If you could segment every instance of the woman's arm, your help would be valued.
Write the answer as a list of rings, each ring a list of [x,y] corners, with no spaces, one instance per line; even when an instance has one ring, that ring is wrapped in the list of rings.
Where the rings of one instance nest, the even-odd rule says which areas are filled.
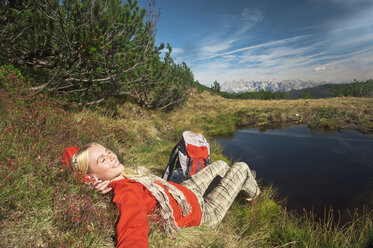
[[[113,199],[117,206],[120,211],[120,216],[119,220],[117,224],[117,248],[128,247],[135,247],[137,248],[148,247],[148,241],[149,225],[147,217],[147,211],[145,203],[142,192],[141,193],[141,188],[136,185],[125,185],[121,187],[117,185],[114,191],[115,195]]]

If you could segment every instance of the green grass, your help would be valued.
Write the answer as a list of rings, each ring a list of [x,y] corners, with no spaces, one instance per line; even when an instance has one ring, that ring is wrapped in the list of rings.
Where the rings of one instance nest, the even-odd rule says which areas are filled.
[[[91,141],[99,142],[113,149],[127,166],[144,165],[160,176],[166,164],[171,150],[185,129],[204,133],[210,141],[214,136],[230,135],[239,127],[250,127],[266,128],[283,125],[305,124],[316,127],[353,128],[370,133],[373,129],[373,99],[339,98],[324,100],[270,101],[248,100],[228,100],[205,92],[201,93],[193,92],[187,104],[170,112],[164,112],[145,110],[131,103],[124,103],[115,110],[115,118],[111,117],[112,112],[101,109],[92,110],[86,109],[80,110],[60,100],[53,100],[44,95],[34,96],[23,86],[27,85],[20,73],[9,67],[0,67],[0,243],[0,247],[113,247],[115,243],[115,224],[119,214],[111,202],[112,194],[103,196],[80,182],[71,170],[60,162],[62,151],[68,146],[74,145],[79,146]],[[276,197],[276,189],[264,188],[262,197],[252,203],[246,203],[240,199],[236,201],[218,229],[210,229],[205,226],[184,229],[169,238],[152,225],[149,238],[151,247],[363,247],[373,238],[372,214],[367,212],[354,215],[349,223],[337,224],[334,217],[328,217],[325,222],[318,222],[309,212],[302,215],[287,212],[284,202]],[[212,141],[212,160],[222,159],[231,162],[222,153],[221,147]]]

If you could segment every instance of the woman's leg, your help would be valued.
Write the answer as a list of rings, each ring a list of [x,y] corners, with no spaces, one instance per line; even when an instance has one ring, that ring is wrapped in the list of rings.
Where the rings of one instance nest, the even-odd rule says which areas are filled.
[[[181,183],[181,185],[182,185],[193,191],[198,191],[202,196],[210,184],[214,179],[217,175],[223,177],[226,173],[230,167],[223,161],[219,160],[207,166],[198,172],[190,178]]]
[[[243,162],[239,162],[234,164],[226,173],[219,184],[207,195],[204,198],[204,203],[201,207],[203,214],[202,223],[208,223],[211,227],[218,225],[222,220],[239,192],[243,189],[250,197],[255,198],[260,194],[260,190],[255,179],[252,174],[247,164]]]
[[[204,199],[203,197],[208,187],[214,179],[214,178],[218,176],[223,177],[229,169],[230,167],[223,161],[219,160],[207,166],[203,169],[198,172],[190,178],[181,183],[181,185],[182,185],[190,190],[197,196],[202,211],[203,213],[204,205]]]

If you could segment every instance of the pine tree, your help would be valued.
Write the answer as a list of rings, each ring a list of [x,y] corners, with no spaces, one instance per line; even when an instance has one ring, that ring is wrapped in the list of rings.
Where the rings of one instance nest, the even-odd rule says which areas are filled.
[[[47,81],[32,88],[37,94],[46,90],[63,93],[73,100],[82,104],[92,104],[101,102],[113,96],[130,96],[144,106],[151,108],[166,108],[184,100],[189,95],[184,92],[194,84],[193,75],[185,64],[176,65],[171,56],[172,49],[169,44],[164,59],[160,55],[165,45],[155,46],[155,37],[159,12],[155,7],[154,0],[149,10],[139,8],[137,1],[128,1],[124,3],[120,0],[70,0],[52,1],[44,0],[6,1],[2,0],[0,7],[0,56],[8,62],[19,66],[43,69],[48,76]]]
[[[211,90],[216,93],[220,93],[220,85],[217,81],[216,79],[213,83],[212,87],[211,85]]]

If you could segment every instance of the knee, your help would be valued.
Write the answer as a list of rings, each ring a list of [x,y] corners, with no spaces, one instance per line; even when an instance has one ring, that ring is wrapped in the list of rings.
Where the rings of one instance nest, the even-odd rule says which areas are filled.
[[[237,167],[242,170],[248,170],[250,171],[249,165],[244,162],[235,162],[233,166]]]
[[[216,163],[224,165],[228,165],[227,164],[225,161],[221,160],[218,160],[212,163]]]
[[[248,176],[252,175],[251,174],[251,170],[248,165],[249,164],[247,164],[244,162],[237,162],[232,166],[234,167],[239,171],[242,173],[247,173]]]
[[[229,165],[225,162],[222,160],[218,160],[214,162],[210,165],[212,165],[215,164],[220,167],[225,168],[229,168]]]

